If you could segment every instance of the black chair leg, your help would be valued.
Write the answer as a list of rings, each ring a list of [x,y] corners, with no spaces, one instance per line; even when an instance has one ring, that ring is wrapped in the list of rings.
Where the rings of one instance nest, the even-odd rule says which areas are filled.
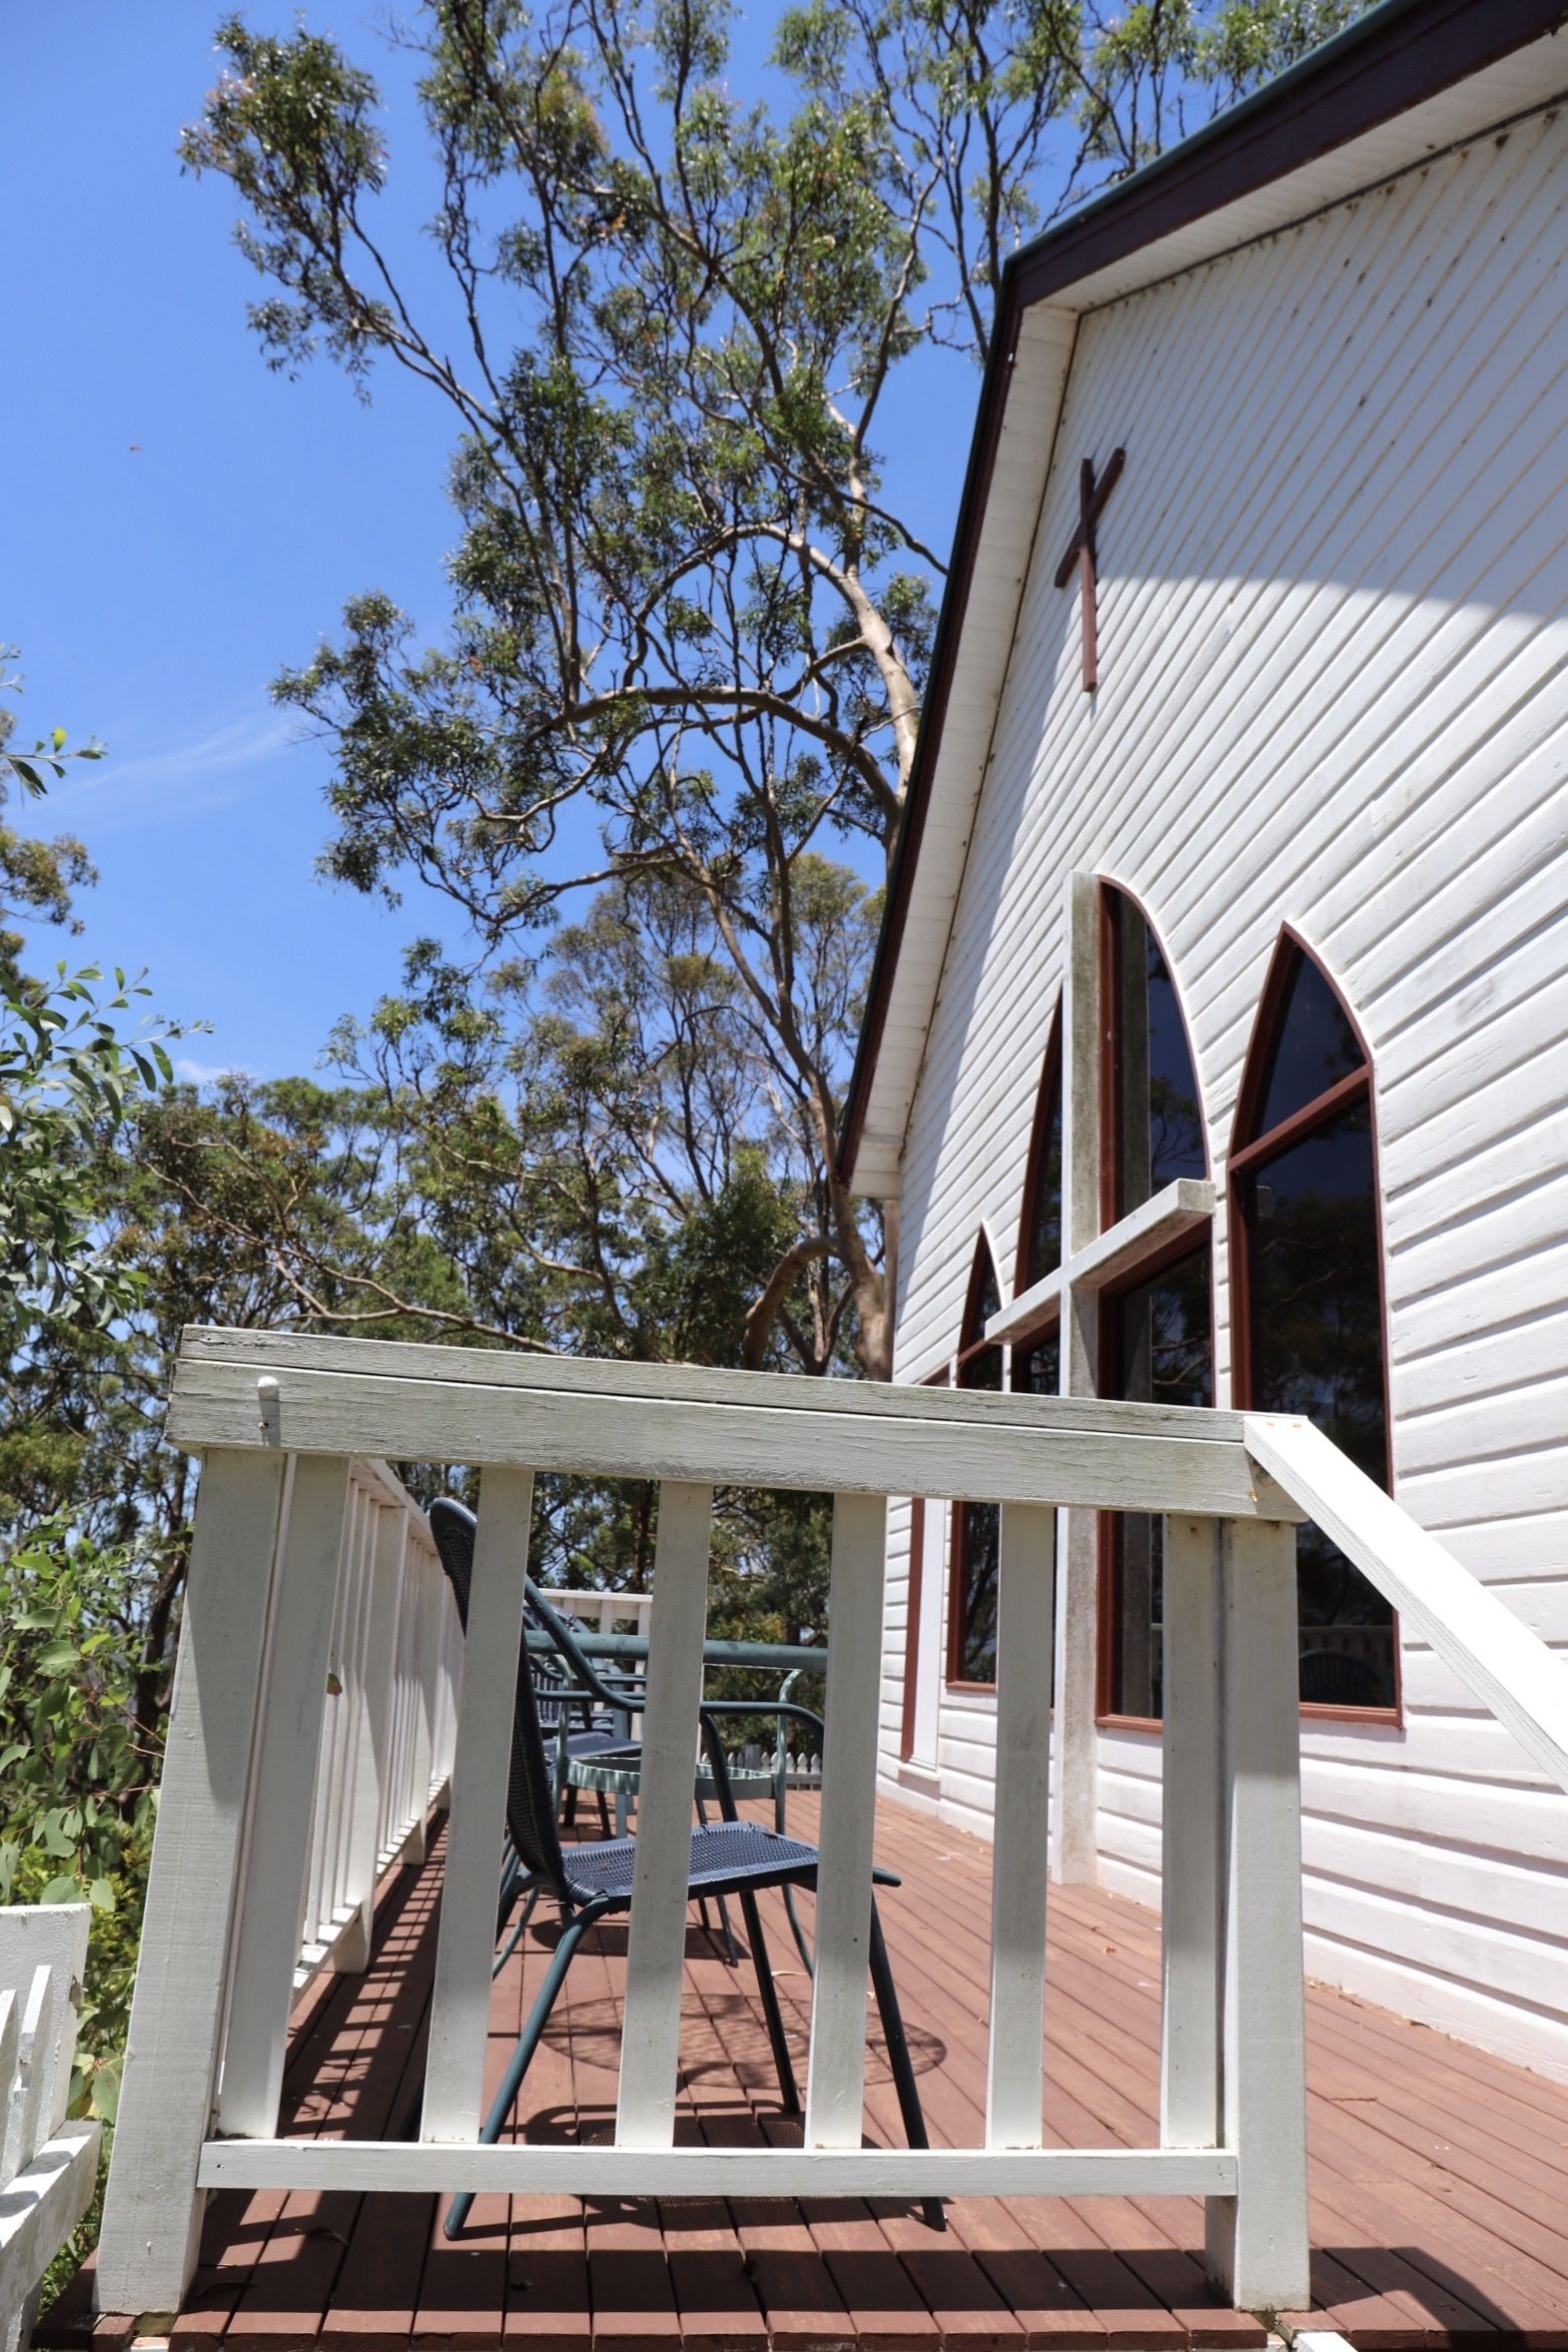
[[[504,1862],[498,1891],[495,1936],[497,1941],[501,1936],[516,1900],[526,1881],[526,1875],[512,1853]]]
[[[542,1888],[542,1882],[536,1881],[527,1888],[526,1897],[521,1913],[492,1963],[491,1974],[492,1980],[497,1976],[524,1937]]]
[[[909,2147],[926,2148],[929,2142],[897,1992],[874,1898],[871,1910],[870,1964],[873,1986],[888,2048],[890,2061]],[[940,2198],[923,2199],[923,2209],[931,2227],[946,2229],[945,2209]]]
[[[479,2144],[495,2144],[518,2095],[523,2077],[540,2039],[575,1953],[587,1929],[597,1923],[599,1912],[580,1914],[567,1923],[553,1955],[549,1968],[479,2134]],[[474,2192],[465,2190],[454,2197],[442,2226],[447,2238],[457,2235],[471,2208]]]
[[[605,1791],[601,1789],[596,1792],[599,1817],[603,1837],[607,1841],[613,1837],[613,1831]]]
[[[744,1889],[738,1891],[747,1935],[750,1943],[766,2024],[785,2111],[794,2114],[801,2112],[800,2101],[755,1893]]]

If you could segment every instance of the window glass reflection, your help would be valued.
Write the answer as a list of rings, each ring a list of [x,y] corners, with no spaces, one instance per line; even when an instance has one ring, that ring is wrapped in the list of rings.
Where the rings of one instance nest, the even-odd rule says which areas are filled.
[[[1204,1176],[1206,1164],[1195,1082],[1176,988],[1154,934],[1138,909],[1118,891],[1106,892],[1113,1032],[1112,1081],[1114,1097],[1113,1213],[1122,1217],[1179,1176]]]
[[[1026,1346],[1015,1346],[1012,1361],[1012,1386],[1015,1393],[1057,1396],[1061,1389],[1060,1328],[1054,1327],[1030,1340]]]
[[[1378,1246],[1369,1100],[1363,1095],[1290,1147],[1251,1166],[1239,1189],[1248,1245],[1251,1318],[1251,1400],[1258,1408],[1307,1415],[1378,1485],[1388,1484]],[[1392,1611],[1320,1529],[1304,1525],[1297,1537],[1302,1699],[1324,1703],[1391,1706],[1395,1699]]]
[[[1047,1069],[1036,1137],[1032,1199],[1026,1202],[1025,1287],[1044,1278],[1060,1264],[1062,1251],[1062,1174],[1063,1118],[1059,1052],[1052,1052]]]
[[[1014,1345],[1011,1366],[1011,1386],[1014,1393],[1056,1397],[1061,1391],[1061,1326],[1055,1326],[1030,1338],[1026,1345]],[[1052,1699],[1054,1705],[1056,1686],[1056,1652],[1053,1644],[1052,1667]]]
[[[951,1655],[954,1680],[987,1684],[995,1683],[1000,1511],[996,1504],[968,1502],[955,1510],[956,1550],[953,1589],[956,1616]],[[1001,1310],[1000,1290],[990,1254],[983,1241],[964,1329],[971,1344],[981,1338],[987,1321]],[[1000,1346],[976,1346],[959,1365],[959,1386],[999,1392],[1003,1386],[1003,1354]]]
[[[1282,1008],[1270,1056],[1255,1133],[1263,1136],[1363,1065],[1365,1059],[1347,1015],[1326,978],[1309,958],[1298,954]]]

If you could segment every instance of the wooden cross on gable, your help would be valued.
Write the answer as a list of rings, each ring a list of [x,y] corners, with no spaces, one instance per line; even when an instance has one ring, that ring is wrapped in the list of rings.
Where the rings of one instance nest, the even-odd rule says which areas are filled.
[[[1096,525],[1124,469],[1126,451],[1118,446],[1097,482],[1093,459],[1083,459],[1080,470],[1080,520],[1055,576],[1058,589],[1067,587],[1076,571],[1080,582],[1083,690],[1094,691],[1098,684],[1098,646]]]

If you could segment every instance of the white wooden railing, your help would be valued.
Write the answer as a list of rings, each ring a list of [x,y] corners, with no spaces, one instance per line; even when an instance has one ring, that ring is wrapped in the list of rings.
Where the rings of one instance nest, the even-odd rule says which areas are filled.
[[[652,1594],[607,1590],[585,1590],[543,1587],[544,1598],[558,1610],[599,1635],[625,1633],[637,1638],[646,1638],[652,1609]]]
[[[360,1972],[369,1964],[375,1886],[391,1862],[421,1860],[426,1816],[450,1775],[464,1649],[460,1623],[423,1514],[381,1459],[356,1456],[345,1462],[306,1457],[292,1463],[282,1483],[265,1582],[267,1606],[239,1861],[240,1888],[228,1958],[216,2121],[226,2133],[276,2127],[289,2006],[318,1971]]]
[[[0,2352],[14,2352],[27,2335],[42,2275],[87,2209],[96,2182],[100,2127],[96,2121],[66,2122],[76,2042],[77,2005],[86,1961],[90,1910],[84,1905],[0,1909]]]
[[[1202,2195],[1211,2274],[1248,2309],[1300,2308],[1307,2300],[1294,1522],[1312,1512],[1461,1670],[1491,1674],[1499,1713],[1564,1757],[1568,1675],[1481,1593],[1464,1622],[1456,1594],[1472,1581],[1304,1424],[1156,1407],[560,1360],[388,1343],[195,1330],[182,1349],[168,1433],[205,1456],[177,1693],[98,2274],[101,2307],[136,2312],[177,2305],[207,2188],[559,2191],[588,2195]],[[279,2138],[278,2085],[295,1947],[273,1915],[295,1920],[321,1841],[309,1789],[361,1454],[479,1466],[481,1489],[419,2142]],[[534,1472],[655,1478],[660,1492],[615,2144],[478,2145],[500,1836]],[[820,1867],[804,2144],[797,2149],[673,2145],[694,1727],[701,1681],[712,1489],[718,1483],[832,1490],[835,1498]],[[887,1494],[1001,1503],[997,1810],[985,2144],[919,2151],[863,2145],[866,1993]],[[1165,1874],[1161,2145],[1048,2149],[1042,2128],[1053,1598],[1057,1505],[1165,1514]]]

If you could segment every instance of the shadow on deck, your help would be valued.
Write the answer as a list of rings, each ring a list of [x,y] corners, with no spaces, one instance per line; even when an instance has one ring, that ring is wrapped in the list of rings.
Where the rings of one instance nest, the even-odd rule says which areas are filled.
[[[1202,2210],[1194,2200],[958,2200],[943,2238],[905,2204],[479,2197],[460,2242],[441,2237],[435,2201],[425,2195],[234,2192],[214,2196],[174,2347],[466,2346],[724,2352],[937,2352],[949,2345],[971,2352],[1173,2352],[1263,2344],[1261,2325],[1216,2305],[1202,2275]],[[1539,2352],[1568,2352],[1568,2090],[1341,1994],[1312,1987],[1307,2004],[1315,2312],[1281,2324],[1336,2330],[1364,2352],[1510,2338]],[[1159,1924],[1140,1906],[1087,1889],[1053,1889],[1048,1979],[1048,2135],[1056,2145],[1153,2144],[1158,2134]],[[990,1849],[892,1804],[878,1813],[878,1858],[904,1876],[883,1912],[933,2140],[976,2145],[983,2137]],[[282,2129],[304,2135],[382,2136],[420,2077],[440,1879],[439,1842],[425,1866],[392,1871],[379,1894],[376,1954],[366,1977],[321,1979],[303,1998],[294,2026]],[[715,1939],[689,1931],[681,2050],[682,2132],[714,2143],[793,2135],[782,2116],[749,1961],[730,1969]],[[625,1925],[611,1922],[587,1943],[522,2091],[517,2134],[537,2143],[613,2133]],[[497,2079],[548,1956],[555,1930],[541,1919],[493,1989],[489,2073]],[[129,2322],[90,2317],[84,2273],[35,2333],[39,2345],[113,2347],[129,2340]],[[802,2060],[810,1990],[774,1895],[762,1900],[781,1996]],[[900,2138],[886,2054],[868,2026],[867,2129],[880,2141]],[[814,1799],[798,1798],[790,1816],[810,1836]]]

